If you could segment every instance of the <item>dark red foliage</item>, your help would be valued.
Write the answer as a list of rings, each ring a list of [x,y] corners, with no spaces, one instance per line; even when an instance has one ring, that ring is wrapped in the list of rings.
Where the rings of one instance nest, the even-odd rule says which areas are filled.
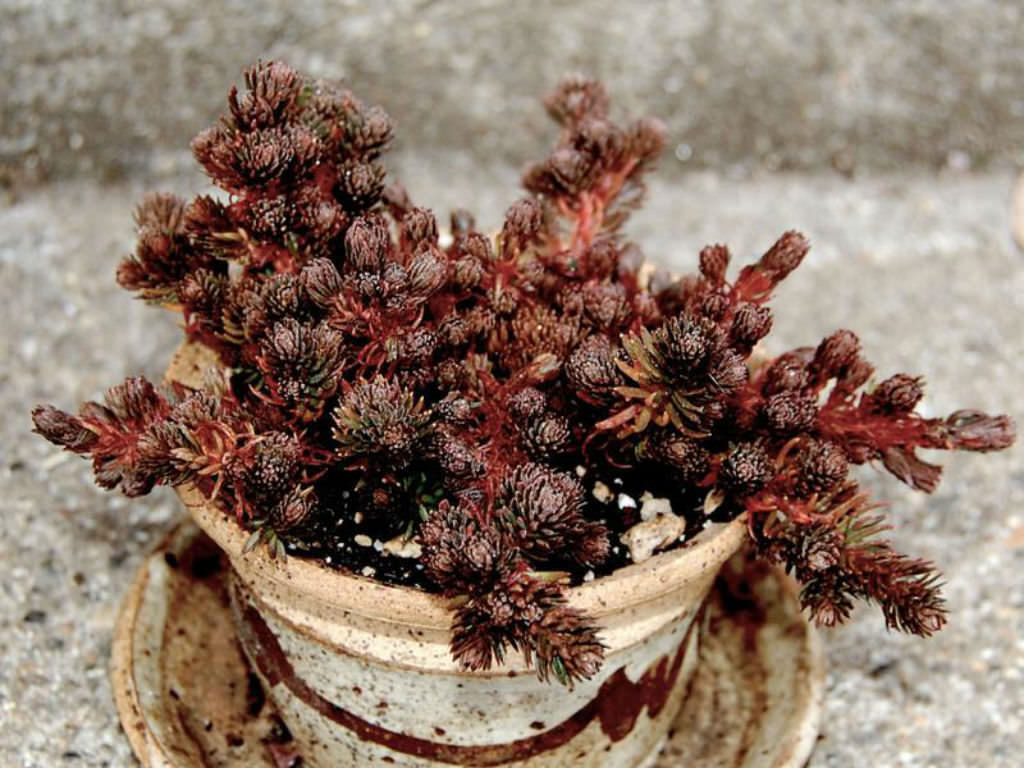
[[[663,147],[664,128],[650,119],[623,125],[610,120],[608,95],[597,81],[569,77],[544,103],[561,128],[556,145],[523,177],[528,196],[510,206],[497,236],[487,237],[464,209],[452,213],[450,238],[440,237],[436,217],[387,180],[378,159],[392,139],[392,122],[380,107],[366,106],[339,84],[310,80],[274,61],[246,71],[244,90],[231,89],[225,116],[193,141],[193,153],[225,198],[150,195],[137,210],[138,246],[118,269],[118,282],[142,298],[182,311],[187,338],[215,350],[222,364],[202,391],[160,391],[144,379],[130,379],[73,416],[46,405],[33,411],[36,430],[52,442],[92,458],[98,484],[136,496],[159,484],[194,483],[276,551],[320,551],[323,530],[418,538],[431,587],[459,600],[451,650],[465,666],[485,670],[512,648],[534,663],[539,675],[571,683],[598,670],[603,648],[593,623],[565,602],[564,586],[590,569],[611,568],[610,538],[635,522],[630,511],[598,504],[580,480],[613,469],[638,485],[695,500],[688,524],[745,513],[757,551],[793,571],[804,584],[803,601],[821,623],[842,621],[857,598],[877,601],[891,627],[926,635],[943,625],[944,609],[932,564],[899,555],[880,537],[884,525],[850,475],[850,465],[876,462],[916,489],[934,490],[941,470],[916,456],[917,449],[999,450],[1014,441],[1012,420],[968,410],[930,419],[914,412],[923,397],[922,379],[900,374],[865,389],[873,372],[854,333],[845,330],[756,366],[752,351],[772,329],[771,294],[809,252],[807,238],[789,231],[730,281],[731,253],[721,244],[700,251],[698,272],[673,281],[660,274],[649,280],[642,253],[622,237],[622,224],[644,196],[644,176]]]

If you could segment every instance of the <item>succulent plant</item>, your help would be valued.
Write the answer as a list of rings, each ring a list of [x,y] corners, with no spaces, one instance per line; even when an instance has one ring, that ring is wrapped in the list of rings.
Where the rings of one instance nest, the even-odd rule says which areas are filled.
[[[467,668],[486,669],[514,649],[534,663],[539,676],[570,683],[593,674],[602,662],[599,627],[565,602],[565,585],[624,564],[612,557],[614,538],[635,522],[635,508],[602,504],[590,491],[600,482],[626,478],[637,493],[655,488],[673,495],[689,528],[744,515],[755,552],[793,572],[803,584],[802,603],[824,625],[844,620],[856,598],[878,602],[889,627],[925,635],[943,626],[945,612],[934,567],[892,550],[876,507],[851,474],[852,466],[874,462],[919,491],[934,491],[941,470],[917,456],[918,449],[998,450],[1012,444],[1016,431],[1011,419],[967,410],[932,419],[915,411],[923,395],[922,379],[897,373],[875,385],[856,336],[847,329],[754,366],[753,350],[772,329],[772,290],[804,260],[810,243],[789,231],[731,279],[729,249],[715,244],[699,252],[697,273],[655,287],[644,277],[637,247],[623,239],[622,225],[644,196],[644,178],[662,149],[665,131],[656,121],[614,122],[603,86],[587,78],[568,78],[544,102],[561,130],[553,150],[523,176],[528,196],[512,205],[494,238],[478,231],[466,210],[452,213],[450,237],[441,238],[435,216],[387,180],[379,159],[393,137],[390,118],[337,83],[311,80],[277,62],[258,64],[245,73],[245,90],[231,89],[223,119],[194,139],[194,156],[226,197],[148,196],[137,210],[138,246],[116,271],[119,283],[146,301],[180,310],[188,340],[214,350],[222,364],[219,379],[200,391],[132,378],[72,414],[44,405],[33,411],[36,430],[53,443],[92,458],[98,484],[137,496],[161,484],[194,484],[277,554],[330,553],[331,530],[418,537],[426,587],[459,599],[451,651]]]

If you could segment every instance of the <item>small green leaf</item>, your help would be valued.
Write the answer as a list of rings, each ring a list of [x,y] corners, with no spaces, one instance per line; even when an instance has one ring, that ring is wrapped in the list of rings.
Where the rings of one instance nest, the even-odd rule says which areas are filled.
[[[263,529],[258,528],[252,532],[248,538],[243,548],[243,554],[246,554],[252,551],[259,543],[262,537]]]
[[[552,670],[560,683],[565,686],[569,686],[571,681],[560,656],[556,656],[552,659],[551,666]]]

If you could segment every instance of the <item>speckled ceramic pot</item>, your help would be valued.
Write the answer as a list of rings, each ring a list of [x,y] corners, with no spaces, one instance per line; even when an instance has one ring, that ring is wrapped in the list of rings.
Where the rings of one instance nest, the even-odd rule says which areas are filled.
[[[306,764],[317,768],[388,765],[561,766],[627,768],[651,764],[686,696],[695,669],[701,622],[695,621],[721,565],[740,548],[746,534],[742,521],[707,529],[684,549],[664,553],[568,591],[569,602],[596,620],[607,648],[604,665],[596,676],[569,691],[556,684],[544,684],[512,653],[504,666],[478,674],[459,669],[448,653],[452,612],[445,599],[416,590],[389,586],[297,558],[273,561],[261,547],[243,555],[247,533],[194,489],[185,486],[178,492],[193,518],[227,555],[233,567],[231,600],[241,645],[293,735]],[[185,349],[169,370],[169,377],[188,383],[203,366]]]
[[[448,651],[452,613],[443,599],[413,589],[391,587],[295,558],[275,562],[260,550],[242,555],[246,534],[194,490],[184,488],[180,494],[197,522],[229,556],[233,567],[232,607],[242,646],[310,765],[327,767],[385,765],[418,766],[475,765],[632,767],[654,757],[684,699],[696,662],[700,624],[694,620],[720,567],[746,536],[741,521],[710,532],[685,550],[664,554],[569,591],[569,602],[597,620],[608,648],[600,674],[570,690],[542,682],[513,654],[505,665],[485,673],[468,673],[455,665]]]

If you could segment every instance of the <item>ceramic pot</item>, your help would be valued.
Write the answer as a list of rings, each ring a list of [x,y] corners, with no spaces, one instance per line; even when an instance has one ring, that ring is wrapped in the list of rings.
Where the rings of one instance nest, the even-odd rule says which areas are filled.
[[[272,560],[262,546],[243,554],[247,533],[193,487],[177,491],[196,522],[228,556],[232,566],[231,605],[242,648],[295,739],[306,765],[321,768],[344,766],[559,766],[631,768],[653,762],[684,700],[696,666],[702,604],[722,565],[740,548],[747,535],[742,521],[707,528],[688,545],[568,590],[569,603],[595,619],[606,647],[605,663],[595,677],[568,690],[557,684],[541,683],[514,652],[501,666],[485,672],[465,672],[450,658],[449,645],[452,612],[446,599],[414,589],[390,586],[298,558]],[[168,377],[192,385],[205,364],[185,347],[171,366]]]

